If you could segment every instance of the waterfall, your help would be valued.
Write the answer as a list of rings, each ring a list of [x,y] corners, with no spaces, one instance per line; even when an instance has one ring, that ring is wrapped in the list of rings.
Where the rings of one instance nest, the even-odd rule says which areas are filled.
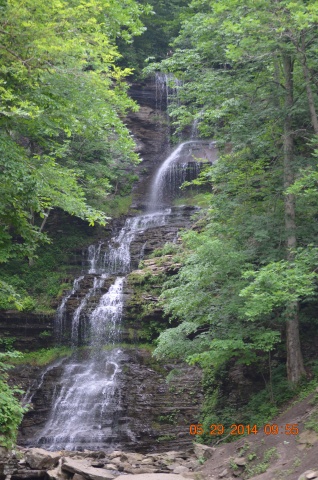
[[[55,339],[56,338],[58,343],[61,343],[62,339],[62,335],[65,327],[66,315],[66,306],[69,299],[78,291],[80,286],[80,282],[83,280],[84,276],[81,276],[74,280],[74,281],[72,290],[64,296],[61,303],[57,309],[56,314],[54,326]]]
[[[125,352],[118,345],[121,339],[121,325],[125,294],[125,277],[132,270],[131,259],[132,244],[140,234],[140,241],[133,244],[134,259],[143,258],[147,243],[147,249],[152,248],[152,240],[142,236],[146,230],[163,227],[174,218],[170,207],[172,199],[179,193],[181,184],[197,177],[200,170],[200,164],[195,158],[208,158],[214,155],[214,144],[209,145],[206,141],[192,139],[180,144],[166,159],[160,167],[151,186],[150,207],[145,214],[127,218],[122,228],[118,229],[108,243],[104,241],[88,247],[85,258],[86,271],[74,281],[73,288],[63,299],[57,310],[55,332],[58,341],[68,339],[75,351],[71,357],[55,364],[62,373],[55,388],[50,412],[46,423],[31,441],[31,446],[41,446],[49,450],[81,450],[85,449],[94,450],[109,448],[120,448],[119,439],[125,437],[132,441],[133,437],[125,422],[121,396],[121,377],[122,367],[126,359]],[[161,107],[162,102],[169,102],[169,97],[177,92],[179,85],[168,75],[156,75],[156,100]],[[45,379],[46,370],[38,383],[42,385]]]
[[[71,359],[57,364],[63,369],[61,378],[55,390],[50,415],[45,426],[31,442],[32,446],[41,446],[49,450],[65,449],[69,450],[96,449],[116,447],[116,436],[120,428],[126,428],[126,436],[130,435],[128,427],[118,425],[121,409],[120,385],[118,379],[123,361],[123,351],[114,345],[120,341],[120,331],[123,307],[125,276],[130,270],[130,245],[137,235],[148,229],[165,225],[171,210],[166,209],[159,212],[151,213],[126,219],[124,226],[111,240],[105,252],[102,252],[102,244],[89,247],[87,252],[88,274],[95,274],[92,286],[81,299],[71,318],[71,343],[74,348],[86,344],[90,350],[76,351]],[[57,320],[61,337],[66,324],[60,320],[62,314],[65,321],[67,302],[77,291],[85,275],[75,280],[72,291],[65,296],[58,310]],[[92,298],[96,297],[112,274],[116,276],[108,291],[102,295],[94,309],[88,312],[87,307]],[[143,256],[144,244],[140,248],[139,256]],[[41,386],[46,372],[43,372],[39,385]]]
[[[152,183],[149,202],[150,210],[155,211],[159,210],[172,201],[177,196],[181,186],[186,181],[190,181],[198,177],[202,163],[193,159],[199,156],[205,157],[206,161],[212,162],[216,160],[215,142],[210,142],[202,140],[197,140],[193,139],[182,143],[176,147],[161,165],[156,174]]]
[[[170,103],[170,99],[172,98],[178,102],[178,93],[179,89],[182,85],[182,81],[178,80],[173,74],[169,73],[155,72],[155,88],[156,108],[160,110],[166,110]]]
[[[88,336],[90,346],[94,347],[88,360],[84,362],[76,358],[66,365],[60,382],[61,390],[57,391],[53,400],[53,408],[49,420],[37,439],[37,444],[42,445],[51,450],[68,449],[66,450],[82,449],[84,445],[94,449],[99,448],[104,444],[111,443],[113,430],[115,426],[115,413],[120,406],[117,379],[117,374],[120,369],[121,350],[117,348],[107,351],[103,351],[104,344],[114,344],[118,339],[123,303],[122,299],[123,291],[124,277],[117,277],[114,283],[106,294],[101,297],[99,304],[90,315]]]
[[[90,267],[88,273],[92,274],[93,273],[97,273],[98,261],[99,261],[102,244],[102,242],[101,242],[97,245],[99,246],[94,245],[90,245],[88,248],[88,261],[90,265]]]

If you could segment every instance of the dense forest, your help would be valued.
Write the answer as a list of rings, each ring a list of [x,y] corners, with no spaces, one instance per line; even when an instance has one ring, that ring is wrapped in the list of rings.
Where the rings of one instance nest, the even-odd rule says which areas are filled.
[[[206,423],[231,421],[233,412],[223,408],[216,387],[218,377],[234,362],[254,368],[266,378],[266,389],[247,408],[261,421],[276,413],[278,404],[289,399],[318,374],[315,340],[317,324],[317,185],[318,127],[317,104],[318,66],[318,1],[228,0],[166,0],[158,1],[110,0],[56,1],[28,0],[22,4],[14,0],[3,0],[1,7],[1,111],[0,144],[1,151],[0,258],[4,272],[0,282],[0,305],[2,309],[32,310],[37,306],[29,285],[16,270],[21,268],[27,280],[51,241],[46,232],[46,221],[55,210],[104,226],[111,214],[115,196],[125,198],[135,178],[132,165],[139,162],[133,141],[123,119],[128,110],[139,108],[127,95],[128,82],[149,76],[158,71],[167,72],[179,80],[177,99],[169,101],[169,112],[175,136],[197,122],[200,138],[215,139],[220,157],[215,165],[206,167],[195,182],[205,193],[198,196],[202,207],[194,228],[182,234],[182,241],[174,254],[182,264],[180,271],[162,285],[161,301],[168,318],[177,325],[162,332],[156,344],[155,356],[179,358],[201,366],[205,373],[207,400],[203,416]],[[9,440],[13,439],[23,411],[6,383],[5,366],[0,364],[4,398],[0,411],[0,423],[5,423]]]

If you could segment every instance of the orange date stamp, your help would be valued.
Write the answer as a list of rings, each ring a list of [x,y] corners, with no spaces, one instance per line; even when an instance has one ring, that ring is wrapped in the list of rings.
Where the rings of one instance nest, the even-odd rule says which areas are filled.
[[[205,431],[202,424],[198,423],[199,424],[190,424],[189,431],[190,435],[200,435],[207,434],[213,436],[219,436],[225,434],[235,436],[256,434],[262,432],[266,435],[298,435],[299,431],[298,424],[287,424],[283,425],[273,424],[266,424],[262,427],[258,427],[257,425],[233,424],[227,429],[221,424],[211,424],[209,432]]]

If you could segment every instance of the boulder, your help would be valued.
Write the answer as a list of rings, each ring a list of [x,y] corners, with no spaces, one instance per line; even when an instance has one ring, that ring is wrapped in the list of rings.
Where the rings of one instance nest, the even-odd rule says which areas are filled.
[[[14,478],[17,480],[19,480],[38,479],[42,478],[41,479],[45,478],[46,474],[46,471],[44,470],[18,470],[18,471],[14,473]]]
[[[141,454],[137,453],[126,453],[125,456],[127,459],[129,463],[133,464],[137,464],[141,462],[144,458],[145,457]]]
[[[178,474],[188,473],[189,471],[190,470],[186,467],[182,465],[179,465],[174,468],[173,473]]]
[[[114,459],[114,458],[122,456],[125,453],[121,451],[114,451],[108,455],[109,460],[110,459]]]
[[[68,480],[69,476],[69,475],[64,472],[62,472],[61,467],[61,461],[60,461],[58,466],[55,468],[46,472],[47,476],[49,479],[50,480]],[[79,479],[74,479],[77,480],[81,480]],[[75,478],[75,477],[76,476],[72,477]]]
[[[111,472],[105,469],[101,468],[95,468],[91,466],[84,460],[78,460],[67,457],[62,459],[62,471],[80,475],[86,479],[91,480],[113,480],[115,477]]]
[[[50,470],[57,466],[60,458],[61,458],[61,454],[57,452],[49,452],[44,450],[40,448],[32,448],[27,451],[25,455],[25,459],[27,463],[32,469],[37,470]]]
[[[215,448],[200,444],[194,444],[194,451],[195,455],[198,459],[202,458],[206,460],[212,457],[215,450]]]
[[[219,478],[222,478],[227,476],[228,475],[228,471],[229,470],[225,469],[220,473],[219,474]]]
[[[142,465],[153,465],[155,461],[154,458],[144,458],[141,462]]]
[[[313,480],[317,478],[318,476],[318,471],[311,470],[307,470],[299,476],[298,480]]]
[[[238,457],[234,459],[233,462],[235,464],[238,466],[245,466],[246,464],[247,463],[245,458],[243,457]]]
[[[82,475],[75,473],[72,479],[73,480],[85,480],[85,476],[84,478]]]

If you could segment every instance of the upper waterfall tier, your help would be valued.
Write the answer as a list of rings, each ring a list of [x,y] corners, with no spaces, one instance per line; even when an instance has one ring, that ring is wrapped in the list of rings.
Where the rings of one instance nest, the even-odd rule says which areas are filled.
[[[217,160],[217,155],[216,146],[215,142],[202,140],[193,139],[182,143],[175,148],[162,164],[155,175],[151,187],[149,199],[149,210],[156,211],[161,209],[165,206],[170,204],[174,197],[176,197],[182,184],[186,181],[194,180],[199,174],[202,163],[208,162],[213,163]]]

